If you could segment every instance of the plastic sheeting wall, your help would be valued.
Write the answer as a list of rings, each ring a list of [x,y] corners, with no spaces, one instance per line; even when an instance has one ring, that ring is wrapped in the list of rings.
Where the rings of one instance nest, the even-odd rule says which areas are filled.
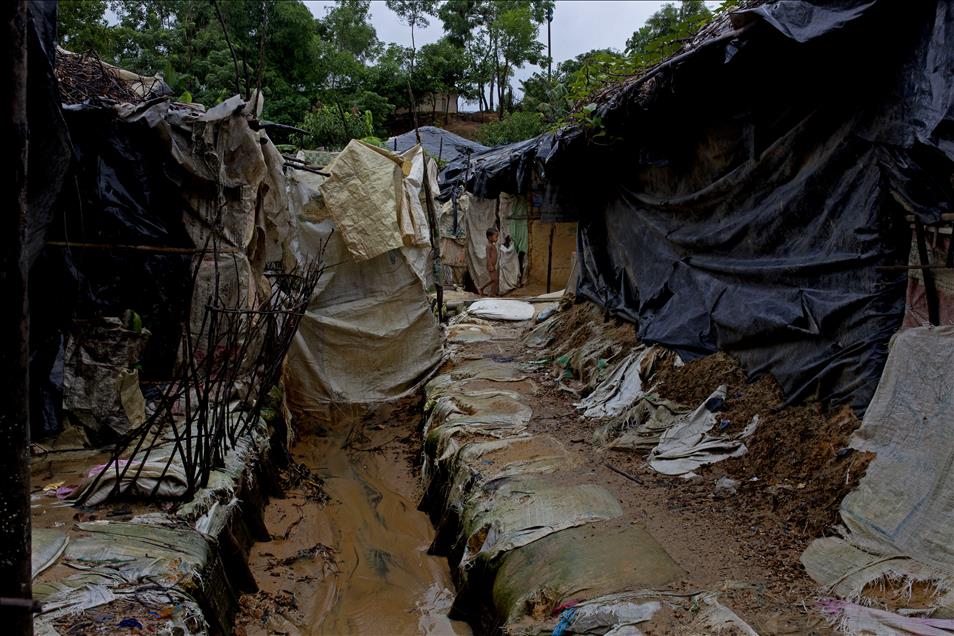
[[[686,359],[725,349],[739,357],[751,375],[771,371],[792,400],[816,395],[829,404],[846,402],[863,412],[878,382],[891,336],[902,324],[906,276],[880,267],[907,263],[909,231],[903,215],[912,213],[929,223],[954,210],[954,41],[954,3],[939,1],[907,6],[883,0],[859,0],[830,4],[792,0],[768,3],[735,14],[692,51],[609,94],[594,112],[602,121],[601,143],[588,143],[589,131],[573,128],[474,156],[471,176],[457,163],[445,169],[444,191],[461,179],[478,196],[491,197],[500,192],[528,192],[534,171],[544,180],[544,197],[580,211],[578,292],[637,325],[640,339],[674,348]]]
[[[878,267],[906,262],[908,235],[904,210],[934,214],[950,186],[938,178],[951,172],[954,143],[943,140],[954,131],[954,80],[936,70],[954,66],[954,44],[949,39],[954,10],[948,2],[910,12],[889,3],[850,3],[828,12],[805,3],[770,3],[738,17],[738,26],[752,25],[747,40],[717,52],[702,52],[660,82],[655,98],[635,120],[624,121],[621,106],[608,123],[639,143],[628,165],[617,159],[604,206],[581,223],[580,246],[582,269],[580,292],[638,323],[640,339],[670,346],[688,358],[723,349],[737,354],[751,374],[772,371],[793,400],[815,395],[834,403],[847,402],[862,412],[878,383],[891,335],[900,327],[904,306],[904,274]],[[717,96],[703,114],[696,107],[706,96]]]
[[[366,219],[368,211],[343,191],[334,192],[330,202],[324,194],[343,183],[356,192],[376,184],[370,198],[381,197],[394,202],[378,221],[385,225],[387,216],[400,243],[398,221],[403,209],[419,203],[421,184],[423,155],[415,148],[404,155],[411,161],[402,184],[399,157],[386,153],[399,163],[396,183],[391,178],[395,163],[388,158],[378,167],[336,160],[329,165],[336,175],[328,179],[306,172],[292,172],[288,174],[289,206],[294,221],[289,254],[299,261],[321,254],[328,267],[322,274],[288,354],[284,378],[288,403],[299,415],[326,411],[327,403],[363,403],[396,399],[414,388],[443,361],[442,337],[437,320],[431,309],[424,285],[432,264],[429,245],[411,245],[382,251],[375,246],[372,258],[363,259],[353,253],[344,234]],[[385,156],[362,146],[350,148],[354,152],[370,151],[378,157]],[[357,235],[369,239],[375,237],[362,231]],[[333,216],[327,207],[336,204]],[[344,232],[335,225],[342,221]],[[426,224],[421,231],[428,234]]]

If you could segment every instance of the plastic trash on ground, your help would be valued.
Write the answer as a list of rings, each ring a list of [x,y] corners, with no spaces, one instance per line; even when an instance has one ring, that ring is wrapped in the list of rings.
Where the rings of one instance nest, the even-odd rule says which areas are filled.
[[[680,475],[719,461],[744,454],[747,450],[742,440],[753,434],[759,421],[757,416],[736,436],[717,436],[709,433],[715,423],[715,416],[706,406],[715,398],[724,401],[726,394],[726,386],[721,386],[702,404],[694,411],[677,419],[673,426],[662,433],[659,443],[650,454],[649,465],[658,472],[669,475]]]

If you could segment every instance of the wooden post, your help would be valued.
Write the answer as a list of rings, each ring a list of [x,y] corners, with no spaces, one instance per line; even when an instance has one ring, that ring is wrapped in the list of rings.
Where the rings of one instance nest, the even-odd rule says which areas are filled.
[[[927,250],[924,227],[920,220],[915,218],[914,222],[916,239],[922,275],[922,281],[925,291],[928,310],[928,315],[930,324],[935,326],[939,325],[940,317],[939,299],[934,277],[934,273],[930,266]]]
[[[0,216],[0,295],[4,300],[0,329],[0,363],[5,371],[0,398],[0,613],[6,634],[32,634],[30,464],[29,386],[28,380],[29,331],[27,285],[27,256],[23,251],[27,220],[27,168],[28,146],[27,103],[27,58],[28,44],[27,5],[25,0],[12,0],[2,3],[5,36],[1,38],[3,51],[3,74],[0,81],[7,88],[2,99],[3,153],[6,157],[0,190],[5,201]]]
[[[548,254],[547,275],[546,293],[551,293],[552,256],[554,235],[556,223],[552,223],[549,235]]]

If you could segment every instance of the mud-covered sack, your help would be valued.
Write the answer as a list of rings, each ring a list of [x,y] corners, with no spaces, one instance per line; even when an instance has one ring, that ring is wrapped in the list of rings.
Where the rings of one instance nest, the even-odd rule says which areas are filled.
[[[430,479],[440,464],[454,455],[461,446],[469,441],[476,441],[512,437],[524,434],[532,414],[532,409],[520,400],[520,395],[514,392],[486,390],[444,396],[437,399],[425,424],[424,437],[425,464],[423,473],[426,480]]]
[[[592,484],[568,484],[566,480],[550,479],[539,474],[499,480],[477,491],[464,502],[461,520],[464,548],[459,567],[467,570],[478,559],[488,562],[501,554],[530,543],[563,529],[597,521],[612,519],[622,515],[622,509],[615,496],[602,487]]]
[[[148,329],[128,329],[118,316],[85,321],[75,321],[65,347],[64,380],[64,409],[93,436],[108,440],[124,434],[143,423],[145,416],[145,402],[139,387],[139,373],[135,368],[150,337]]]
[[[559,621],[557,609],[570,601],[581,602],[627,591],[659,588],[683,576],[684,572],[649,533],[640,527],[613,521],[582,525],[553,533],[505,554],[493,574],[492,589],[487,619],[504,628],[506,634],[551,633]]]
[[[493,487],[495,482],[521,476],[548,474],[575,466],[579,462],[558,440],[548,435],[523,435],[516,437],[464,444],[453,456],[442,463],[427,485],[421,507],[430,513],[437,530],[431,549],[433,553],[458,556],[463,548],[452,549],[459,543],[460,519],[466,502],[477,490]]]

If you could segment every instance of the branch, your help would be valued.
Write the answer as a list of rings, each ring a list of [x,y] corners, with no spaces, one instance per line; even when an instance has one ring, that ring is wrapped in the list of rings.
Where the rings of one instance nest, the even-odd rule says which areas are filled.
[[[234,76],[236,94],[241,94],[240,77],[237,58],[234,48],[233,48],[225,22],[219,6],[217,0],[211,0],[214,7],[225,37],[233,61],[235,78]]]
[[[258,66],[258,75],[256,85],[256,109],[257,107],[257,102],[261,95],[261,88],[264,66],[264,53],[269,24],[269,10],[266,0],[262,0],[262,8],[263,14],[261,27],[262,31],[260,39]]]

